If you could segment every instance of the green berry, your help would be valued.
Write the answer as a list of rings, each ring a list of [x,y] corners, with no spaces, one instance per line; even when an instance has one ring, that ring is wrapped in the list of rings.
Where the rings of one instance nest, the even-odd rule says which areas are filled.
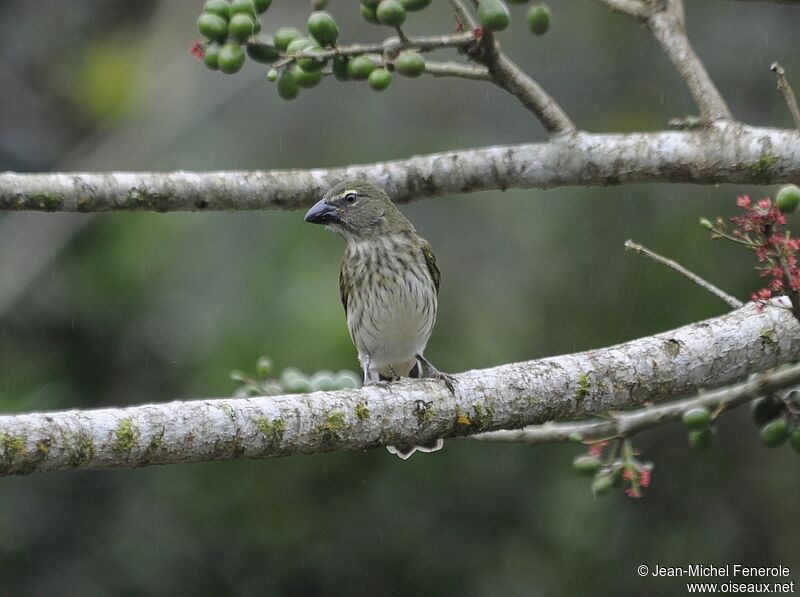
[[[613,485],[613,480],[611,474],[607,473],[601,473],[596,476],[593,481],[591,487],[592,491],[595,496],[602,496],[608,494]]]
[[[618,460],[613,464],[611,473],[614,487],[621,488],[624,486],[625,482],[624,476],[625,466],[621,461]]]
[[[232,18],[235,13],[245,13],[255,18],[257,13],[255,5],[253,0],[232,0],[229,9]]]
[[[207,67],[213,70],[219,70],[219,50],[221,46],[218,43],[212,42],[207,45],[205,50],[203,53],[203,61]]]
[[[800,453],[800,427],[794,429],[790,435],[789,440],[790,444],[794,451]]]
[[[324,11],[316,11],[311,14],[307,24],[309,32],[314,39],[322,46],[330,46],[335,45],[339,34],[338,27],[335,21],[331,15]]]
[[[217,14],[209,12],[203,12],[199,17],[197,23],[197,27],[201,34],[210,40],[224,40],[228,32],[228,25],[225,19]]]
[[[291,41],[286,48],[286,52],[289,54],[295,54],[300,52],[306,48],[314,45],[314,42],[307,38],[302,37],[298,37]]]
[[[274,43],[277,48],[282,51],[286,51],[290,43],[302,35],[298,29],[291,27],[283,27],[276,30],[274,36]]]
[[[233,38],[241,43],[247,42],[245,41],[255,33],[255,24],[253,18],[247,14],[243,13],[237,13],[232,16],[228,25],[228,34]]]
[[[358,375],[351,371],[343,370],[336,375],[336,380],[340,388],[344,389],[347,388],[352,388],[354,389],[362,386],[361,379]]]
[[[418,11],[423,9],[430,5],[431,0],[400,0],[401,3],[404,9],[408,11]]]
[[[279,96],[285,100],[291,100],[295,98],[299,95],[300,89],[289,70],[284,70],[279,77],[277,81],[277,87]]]
[[[288,393],[310,393],[316,390],[307,378],[302,377],[294,379],[289,383],[283,385],[283,389]]]
[[[412,51],[402,51],[394,61],[395,70],[402,75],[409,77],[418,77],[425,71],[425,63],[423,58],[418,52]]]
[[[289,54],[297,54],[301,53],[305,50],[313,48],[320,49],[314,41],[304,38],[297,38],[290,43],[285,51]],[[320,70],[324,66],[325,62],[323,61],[319,61],[312,57],[297,58],[297,63],[305,70],[308,72]]]
[[[406,18],[406,11],[402,4],[397,0],[381,0],[376,9],[376,17],[379,22],[384,25],[396,27],[402,25]]]
[[[279,52],[271,38],[267,36],[261,36],[251,39],[246,45],[247,53],[254,61],[268,64],[274,62],[279,56]]]
[[[391,83],[392,77],[390,72],[384,68],[375,68],[369,75],[367,81],[369,86],[376,91],[382,91],[389,87]]]
[[[594,476],[599,471],[602,466],[602,464],[599,459],[588,455],[582,455],[577,457],[573,461],[573,468],[576,473],[583,476]]]
[[[760,427],[777,418],[782,414],[785,408],[784,402],[775,396],[769,395],[753,401],[751,408],[751,416],[754,422]]]
[[[221,71],[226,74],[234,74],[240,70],[245,60],[245,53],[243,49],[239,44],[232,43],[228,43],[223,45],[220,49],[218,57],[218,66]]]
[[[278,77],[278,72],[275,68],[271,69],[267,72],[267,79],[269,82],[273,82],[277,81]]]
[[[683,414],[682,419],[683,422],[686,427],[693,430],[700,430],[708,428],[710,426],[711,420],[709,411],[703,407],[691,408]]]
[[[771,448],[777,447],[784,443],[789,436],[790,432],[790,426],[784,418],[777,418],[764,425],[761,429],[760,438],[764,446]]]
[[[701,217],[699,220],[699,224],[704,228],[711,230],[713,228],[713,224],[707,218]]]
[[[283,386],[290,383],[294,380],[305,377],[301,371],[295,367],[286,367],[281,373],[279,380],[280,384]]]
[[[510,22],[510,18],[509,9],[502,0],[481,0],[478,9],[478,14],[481,24],[486,30],[493,31],[501,31],[507,28]]]
[[[688,440],[690,448],[697,450],[705,450],[711,446],[713,439],[713,432],[711,428],[707,428],[703,429],[690,431],[688,435]]]
[[[204,51],[203,59],[205,64],[209,69],[214,70],[218,70],[218,60],[219,52],[221,47],[219,43],[211,42],[206,47]]]
[[[340,81],[350,81],[350,76],[348,72],[348,58],[344,56],[336,56],[332,62],[332,72],[335,78]]]
[[[776,203],[779,210],[784,213],[791,213],[795,212],[800,204],[800,188],[795,185],[786,185],[779,190],[776,199]]]
[[[230,16],[229,4],[224,0],[207,0],[203,7],[203,12],[212,13],[224,18],[227,22]]]
[[[377,17],[376,12],[376,8],[361,3],[360,7],[360,11],[363,18],[368,22],[374,24],[380,24]]]
[[[272,0],[254,0],[255,9],[259,14],[264,12],[271,6]]]
[[[292,77],[301,88],[311,88],[319,84],[322,78],[322,74],[320,70],[310,71],[306,71],[297,64],[291,65],[290,72]]]
[[[256,372],[259,378],[266,379],[271,373],[274,369],[274,365],[273,360],[266,356],[262,356],[257,360],[256,367]]]
[[[529,30],[535,35],[543,35],[549,30],[551,17],[551,13],[550,9],[546,4],[542,3],[543,4],[535,4],[528,9],[527,16],[527,22]]]
[[[361,56],[357,56],[349,61],[348,66],[348,73],[352,79],[359,80],[366,80],[369,76],[371,72],[375,69],[375,65],[369,57],[362,55]]]
[[[330,371],[323,370],[317,372],[311,377],[309,381],[316,391],[333,391],[341,388],[335,378],[335,374]]]
[[[327,7],[328,3],[328,0],[311,0],[311,4],[312,10],[316,11],[323,10]]]

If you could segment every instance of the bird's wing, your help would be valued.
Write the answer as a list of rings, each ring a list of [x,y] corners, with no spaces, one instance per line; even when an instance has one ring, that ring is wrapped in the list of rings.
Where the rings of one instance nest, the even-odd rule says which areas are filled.
[[[348,308],[348,298],[350,290],[349,275],[345,271],[345,265],[343,261],[340,270],[339,282],[340,296],[346,315]]]
[[[421,250],[429,272],[433,281],[437,294],[438,294],[440,282],[440,271],[437,265],[436,260],[429,243],[425,240],[423,240]]]

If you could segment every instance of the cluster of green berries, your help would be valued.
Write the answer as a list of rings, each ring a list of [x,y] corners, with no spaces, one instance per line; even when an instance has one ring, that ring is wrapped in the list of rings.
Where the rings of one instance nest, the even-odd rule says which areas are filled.
[[[504,0],[480,0],[478,7],[478,16],[482,27],[489,31],[502,31],[510,25],[510,11]],[[529,31],[536,35],[543,35],[550,29],[551,11],[545,3],[535,2],[527,11],[527,23]],[[529,0],[508,0],[512,4],[525,4]]]
[[[393,71],[408,77],[419,77],[425,70],[424,60],[418,52],[408,49],[389,59],[374,55],[340,55],[336,52],[339,30],[335,19],[324,9],[328,0],[312,0],[312,11],[307,23],[308,35],[293,27],[279,27],[272,36],[260,35],[261,25],[257,15],[269,7],[271,0],[207,0],[198,22],[198,28],[206,39],[203,49],[203,60],[209,68],[231,74],[236,72],[244,65],[245,53],[255,61],[268,64],[281,63],[278,68],[271,68],[267,75],[269,81],[276,82],[279,96],[287,100],[295,99],[303,88],[312,88],[321,82],[323,74],[331,74],[339,81],[364,80],[376,91],[384,90],[391,84]],[[406,11],[420,10],[428,6],[432,0],[363,0],[361,6],[363,16],[379,24],[397,26],[405,20]],[[325,70],[330,63],[330,70]]]
[[[715,431],[712,420],[711,413],[704,407],[693,407],[682,414],[682,421],[688,430],[688,441],[690,448],[697,450],[704,450],[710,447],[713,441]]]
[[[780,446],[788,439],[795,450],[800,454],[800,427],[796,427],[793,423],[800,414],[800,389],[795,389],[781,394],[763,397],[753,401],[751,412],[753,420],[760,429],[760,439],[764,446],[771,448]],[[696,407],[688,410],[683,414],[682,421],[689,431],[689,446],[694,449],[701,450],[707,449],[712,443],[714,435],[713,420],[710,412],[705,407]]]
[[[794,450],[800,454],[800,427],[796,426],[800,412],[800,389],[794,388],[787,391],[760,398],[753,402],[751,412],[753,420],[760,429],[760,440],[766,447],[773,448],[780,446],[788,440]]]
[[[252,53],[251,44],[255,45],[254,36],[261,31],[261,24],[258,15],[268,9],[273,0],[207,0],[197,22],[198,29],[207,41],[203,50],[203,60],[207,67],[228,74],[234,74],[240,70],[245,60],[244,44],[247,48],[247,52],[255,59],[259,58]]]
[[[573,469],[578,475],[592,477],[591,489],[594,496],[600,496],[607,495],[614,488],[622,489],[624,493],[630,497],[637,498],[641,497],[643,488],[649,487],[651,473],[653,469],[653,463],[643,463],[637,457],[630,440],[621,440],[621,451],[607,459],[603,459],[603,453],[610,443],[606,440],[590,444],[587,454],[580,455],[573,460]]]
[[[284,368],[278,375],[273,377],[274,365],[269,357],[263,356],[258,359],[256,366],[256,374],[253,378],[240,371],[232,371],[230,375],[231,379],[242,384],[235,392],[236,397],[278,395],[296,393],[308,393],[318,391],[330,391],[349,388],[353,389],[361,387],[361,379],[354,371],[343,370],[336,373],[324,370],[308,375],[293,367]]]

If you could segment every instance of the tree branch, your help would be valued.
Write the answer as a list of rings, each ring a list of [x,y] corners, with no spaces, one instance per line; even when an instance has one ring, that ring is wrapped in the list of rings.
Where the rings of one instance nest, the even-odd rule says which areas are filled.
[[[586,417],[694,392],[704,387],[728,383],[752,372],[764,370],[800,357],[800,325],[785,308],[769,306],[762,310],[752,304],[726,315],[609,348],[467,372],[456,376],[456,394],[452,394],[441,381],[419,380],[369,386],[356,390],[242,399],[222,399],[152,404],[127,408],[9,415],[0,417],[0,475],[74,469],[128,468],[156,464],[307,454],[338,450],[359,450],[389,444],[421,443],[437,437],[461,436],[559,419]]]
[[[624,134],[592,134],[583,132],[552,138],[550,142],[447,152],[387,162],[328,169],[260,171],[140,173],[56,173],[38,174],[0,173],[0,210],[27,210],[71,212],[292,209],[308,207],[332,185],[345,179],[362,178],[385,188],[397,203],[447,194],[513,188],[547,188],[572,185],[606,185],[649,182],[772,184],[800,180],[800,131],[752,127],[729,123],[716,123],[701,130]]]
[[[683,0],[596,0],[611,10],[622,13],[646,24],[687,85],[703,121],[707,122],[734,119],[724,99],[711,79],[704,65],[695,52],[689,41],[685,28]]]
[[[650,406],[634,411],[612,414],[608,420],[565,423],[548,423],[516,430],[504,430],[474,435],[473,439],[487,441],[518,442],[534,445],[572,441],[589,442],[615,438],[629,437],[644,430],[680,420],[685,412],[693,408],[704,407],[716,415],[762,396],[800,383],[800,363],[759,374],[744,382],[707,392],[703,391],[692,397],[655,406]]]
[[[323,49],[313,48],[290,55],[285,55],[270,66],[276,69],[281,68],[293,62],[302,57],[309,57],[324,61],[339,56],[354,56],[371,53],[382,54],[395,57],[401,50],[411,49],[423,52],[452,47],[466,47],[476,42],[475,34],[471,31],[446,35],[413,37],[402,39],[398,37],[391,37],[380,43],[366,44],[353,44],[338,46],[331,49]]]
[[[552,97],[534,80],[529,76],[502,52],[498,52],[494,58],[486,62],[493,81],[499,86],[518,98],[522,104],[536,115],[550,134],[565,134],[576,130],[574,123]]]
[[[704,65],[695,52],[688,39],[683,21],[683,9],[682,0],[667,0],[667,10],[655,10],[647,20],[647,25],[688,86],[695,103],[698,107],[701,118],[707,121],[734,119],[725,101],[710,77]]]

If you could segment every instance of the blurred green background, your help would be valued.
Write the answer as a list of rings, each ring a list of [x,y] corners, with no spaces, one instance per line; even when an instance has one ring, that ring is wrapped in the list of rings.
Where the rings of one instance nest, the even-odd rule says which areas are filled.
[[[785,564],[800,580],[800,543],[797,538],[798,458],[789,448],[762,450],[745,408],[721,420],[716,443],[708,453],[690,453],[679,425],[648,432],[636,442],[657,468],[643,500],[616,495],[594,500],[587,481],[570,472],[577,446],[526,447],[450,440],[443,451],[402,462],[381,450],[259,461],[193,464],[114,472],[80,472],[0,479],[0,592],[4,595],[683,595],[682,581],[637,577],[638,564]],[[305,370],[358,368],[337,294],[341,240],[303,223],[301,212],[60,215],[0,214],[0,408],[3,412],[112,406],[233,394],[230,369],[252,369],[260,354]],[[260,169],[347,165],[454,148],[544,140],[542,128],[514,99],[488,84],[451,80],[397,78],[386,93],[327,80],[292,103],[280,101],[262,66],[251,63],[232,77],[208,71],[189,54],[201,1],[165,0],[5,0],[0,5],[0,170],[37,171],[77,170]],[[435,249],[443,275],[438,324],[426,353],[441,369],[452,372],[609,345],[723,313],[726,306],[679,277],[622,249],[629,237],[680,261],[742,298],[760,284],[748,254],[708,239],[697,217],[731,213],[737,194],[768,195],[775,188],[636,185],[613,188],[488,192],[423,201],[402,208]],[[551,0],[554,17],[551,33],[535,39],[524,28],[524,8],[513,8],[516,21],[501,38],[505,48],[552,93],[580,127],[593,131],[659,130],[672,117],[694,113],[688,92],[646,30],[591,3]],[[737,117],[756,125],[791,126],[768,65],[777,59],[799,85],[798,8],[762,2],[687,0],[688,33]],[[381,40],[388,30],[364,23],[352,2],[331,1],[345,41]],[[282,25],[303,26],[310,9],[305,1],[276,0],[263,19],[266,32]],[[409,34],[445,32],[452,26],[442,1],[408,20]]]

